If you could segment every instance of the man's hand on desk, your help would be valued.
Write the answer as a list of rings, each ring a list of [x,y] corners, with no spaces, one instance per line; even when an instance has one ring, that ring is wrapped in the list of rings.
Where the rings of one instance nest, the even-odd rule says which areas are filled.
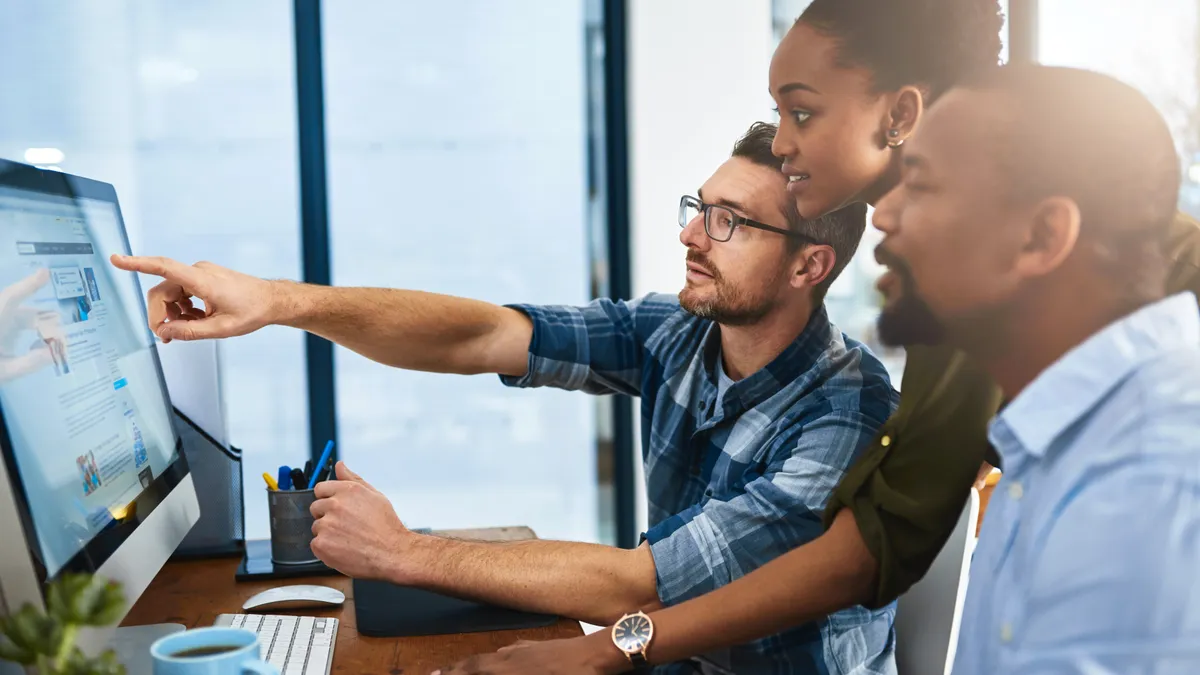
[[[416,536],[405,527],[384,495],[347,467],[344,462],[338,462],[335,468],[336,480],[317,483],[314,494],[317,498],[310,509],[316,520],[313,526],[314,538],[311,545],[313,553],[327,565],[350,577],[398,581],[398,564],[405,560],[403,552],[410,538]]]
[[[434,675],[606,675],[625,672],[630,668],[627,659],[616,650],[606,630],[585,637],[541,642],[523,641],[502,649],[498,652],[474,656],[450,668],[435,671]]]

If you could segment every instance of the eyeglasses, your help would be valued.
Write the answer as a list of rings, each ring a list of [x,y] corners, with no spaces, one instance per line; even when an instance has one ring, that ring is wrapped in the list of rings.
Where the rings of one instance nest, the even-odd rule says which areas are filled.
[[[680,201],[678,218],[680,227],[684,228],[702,214],[704,215],[705,232],[713,240],[719,242],[728,242],[737,227],[748,227],[763,230],[819,244],[815,239],[801,233],[764,224],[736,214],[728,208],[723,206],[703,203],[697,198],[684,195]]]

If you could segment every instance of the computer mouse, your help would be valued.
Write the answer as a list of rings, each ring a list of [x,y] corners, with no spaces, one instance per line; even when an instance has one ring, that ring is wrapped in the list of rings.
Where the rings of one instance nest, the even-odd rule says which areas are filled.
[[[345,595],[336,589],[317,585],[290,585],[269,589],[253,596],[244,603],[243,610],[272,610],[338,606],[343,604],[345,600]]]

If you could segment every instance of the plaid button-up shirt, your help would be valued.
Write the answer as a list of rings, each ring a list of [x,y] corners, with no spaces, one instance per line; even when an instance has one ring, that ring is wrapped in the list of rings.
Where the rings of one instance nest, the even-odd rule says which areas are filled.
[[[548,386],[599,394],[621,393],[641,397],[641,433],[651,528],[646,534],[656,564],[659,599],[666,605],[677,604],[723,586],[823,533],[822,514],[831,492],[864,447],[894,410],[899,400],[882,364],[865,347],[843,336],[830,322],[823,307],[814,312],[805,330],[770,365],[730,386],[717,406],[717,364],[721,346],[719,325],[684,312],[675,296],[652,295],[628,302],[598,301],[584,307],[516,306],[534,322],[527,375],[501,378],[509,386],[530,387]],[[894,674],[893,604],[874,611],[857,606],[760,641],[705,656],[706,663],[743,675],[749,673]],[[692,664],[674,664],[656,672],[691,672]]]

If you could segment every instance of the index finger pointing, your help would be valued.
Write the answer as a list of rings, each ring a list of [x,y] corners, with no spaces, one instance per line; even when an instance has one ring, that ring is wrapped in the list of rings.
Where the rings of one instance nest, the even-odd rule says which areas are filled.
[[[158,256],[153,257],[133,256],[128,256],[113,254],[110,259],[111,263],[116,267],[125,271],[138,272],[158,276],[190,288],[194,287],[199,278],[199,272],[193,267],[169,258]]]

